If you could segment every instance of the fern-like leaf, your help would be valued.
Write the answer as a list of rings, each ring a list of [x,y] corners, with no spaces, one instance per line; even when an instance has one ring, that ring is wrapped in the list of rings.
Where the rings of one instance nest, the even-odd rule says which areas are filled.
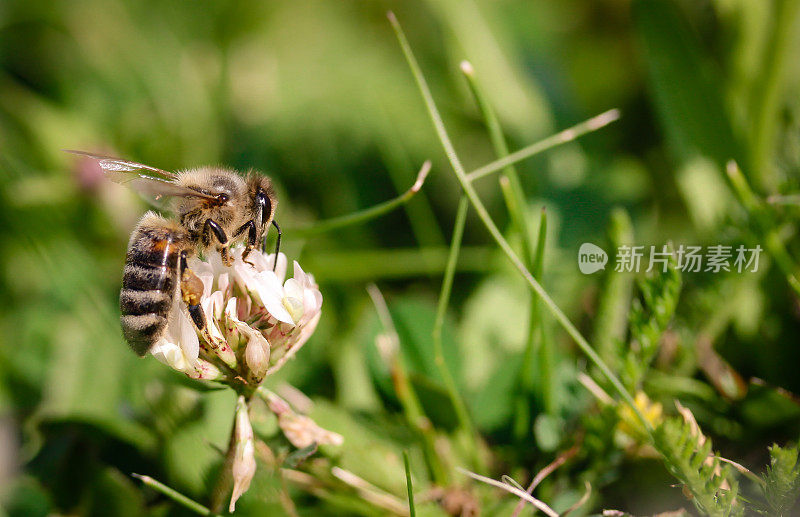
[[[659,344],[662,334],[667,328],[674,314],[679,298],[682,285],[682,277],[674,255],[668,257],[665,271],[652,274],[638,283],[641,299],[634,299],[629,317],[631,343],[623,359],[623,369],[621,373],[624,385],[633,391],[638,388],[659,348]]]
[[[782,448],[776,444],[769,448],[771,462],[764,475],[764,494],[770,510],[768,514],[778,516],[790,515],[800,496],[800,462],[798,462],[798,446]]]
[[[706,515],[717,517],[739,516],[744,514],[743,505],[737,500],[738,486],[728,465],[722,465],[719,459],[713,455],[711,441],[700,432],[699,428],[688,410],[679,406],[684,418],[673,418],[665,419],[655,432],[655,447],[661,454],[670,473],[677,478],[692,495],[692,500],[698,509]]]

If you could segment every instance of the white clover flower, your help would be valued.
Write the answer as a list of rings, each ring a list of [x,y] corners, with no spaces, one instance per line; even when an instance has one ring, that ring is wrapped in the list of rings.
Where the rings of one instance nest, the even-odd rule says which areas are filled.
[[[200,302],[206,317],[207,335],[198,331],[179,302],[174,304],[168,328],[150,352],[161,362],[193,378],[213,380],[223,380],[238,377],[256,385],[267,376],[281,368],[305,343],[313,333],[321,316],[322,295],[312,275],[305,273],[297,262],[293,263],[293,277],[286,280],[287,260],[285,254],[278,254],[276,271],[271,268],[276,255],[265,255],[255,249],[249,256],[246,264],[242,259],[242,248],[231,251],[235,262],[232,267],[224,266],[219,256],[213,254],[206,262],[196,258],[190,261],[190,267],[203,283],[204,291]]]
[[[169,323],[163,335],[151,349],[151,354],[161,362],[195,379],[214,380],[229,384],[239,395],[226,466],[233,482],[233,491],[229,508],[232,513],[237,500],[248,488],[256,470],[254,437],[248,414],[248,404],[253,394],[259,394],[278,419],[279,427],[290,442],[301,449],[312,444],[341,444],[343,439],[340,435],[323,429],[306,416],[295,413],[287,403],[271,392],[260,387],[261,382],[291,359],[312,335],[321,317],[322,295],[312,275],[305,273],[297,262],[293,262],[293,277],[286,280],[287,260],[285,254],[269,255],[253,250],[244,262],[241,248],[232,250],[234,262],[231,267],[224,266],[220,257],[214,253],[205,261],[195,258],[188,265],[204,285],[200,301],[206,320],[205,331],[197,330],[181,300],[176,300],[171,311]],[[274,272],[272,265],[277,260]]]

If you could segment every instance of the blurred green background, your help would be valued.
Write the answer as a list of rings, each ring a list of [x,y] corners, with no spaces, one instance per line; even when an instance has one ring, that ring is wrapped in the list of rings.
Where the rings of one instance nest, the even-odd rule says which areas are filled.
[[[346,436],[344,450],[325,453],[305,468],[323,483],[322,492],[280,481],[273,466],[261,464],[254,485],[240,503],[241,514],[381,515],[387,512],[347,486],[324,481],[326,466],[339,464],[400,501],[406,501],[401,449],[409,448],[420,494],[431,488],[419,439],[405,423],[387,364],[374,343],[382,328],[364,286],[374,281],[386,297],[401,339],[401,355],[431,420],[445,436],[455,423],[432,358],[430,334],[459,191],[385,14],[394,9],[422,66],[465,166],[472,169],[496,158],[458,64],[469,58],[514,150],[610,108],[620,108],[623,118],[605,129],[518,164],[534,226],[545,206],[549,223],[543,283],[559,305],[589,337],[606,279],[578,273],[576,254],[581,242],[606,244],[610,212],[620,206],[630,215],[637,245],[762,243],[765,230],[737,200],[724,175],[724,162],[735,157],[758,196],[792,195],[800,178],[800,74],[797,1],[437,0],[354,2],[2,0],[0,7],[0,511],[10,514],[184,515],[180,508],[128,476],[145,473],[204,503],[232,423],[233,392],[205,392],[152,359],[140,360],[127,349],[118,326],[117,298],[128,235],[146,206],[132,193],[83,169],[62,148],[91,150],[174,170],[215,163],[270,174],[279,192],[278,220],[285,229],[285,252],[315,274],[325,298],[321,327],[301,353],[270,385],[291,384],[316,401],[312,413],[319,423]],[[490,453],[486,475],[513,474],[522,483],[583,434],[582,453],[544,485],[541,497],[563,511],[581,494],[585,478],[595,487],[586,511],[614,507],[641,514],[690,506],[659,461],[603,438],[612,430],[594,402],[575,378],[586,364],[567,336],[546,316],[547,334],[555,346],[557,405],[545,420],[538,383],[531,398],[537,424],[520,439],[512,434],[516,373],[525,341],[529,294],[471,210],[445,333],[445,356]],[[767,253],[758,274],[686,274],[677,314],[644,390],[672,413],[674,397],[689,406],[721,452],[760,473],[767,461],[767,445],[797,440],[800,409],[788,392],[800,392],[799,301]],[[373,205],[408,189],[426,158],[434,167],[422,191],[403,208],[363,225],[302,239],[291,229]],[[779,240],[796,254],[796,204],[764,209]],[[496,176],[475,184],[501,229],[509,224]],[[514,498],[489,489],[473,493],[486,515],[509,514]],[[275,434],[275,422],[266,414],[257,429],[277,451],[289,449]],[[709,341],[718,352],[711,367],[699,347]],[[431,502],[426,511],[439,516],[445,506]],[[295,500],[293,510],[280,498],[285,491]],[[731,387],[734,370],[744,381]],[[451,486],[469,486],[462,475]]]

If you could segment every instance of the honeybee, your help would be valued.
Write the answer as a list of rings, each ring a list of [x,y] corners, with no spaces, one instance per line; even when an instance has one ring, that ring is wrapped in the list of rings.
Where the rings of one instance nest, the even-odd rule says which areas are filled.
[[[224,264],[231,267],[230,245],[244,241],[243,261],[257,247],[263,246],[270,223],[277,229],[276,258],[280,245],[281,230],[274,218],[277,202],[270,178],[250,172],[244,177],[232,170],[210,167],[198,168],[175,173],[134,162],[87,152],[68,150],[68,152],[93,159],[112,181],[125,184],[156,201],[171,200],[177,220],[169,219],[148,210],[131,234],[127,251],[120,296],[121,324],[125,339],[138,355],[144,356],[159,339],[168,325],[172,307],[180,295],[193,322],[209,343],[214,343],[206,327],[206,318],[200,303],[204,285],[188,265],[189,257],[213,247],[220,254]]]

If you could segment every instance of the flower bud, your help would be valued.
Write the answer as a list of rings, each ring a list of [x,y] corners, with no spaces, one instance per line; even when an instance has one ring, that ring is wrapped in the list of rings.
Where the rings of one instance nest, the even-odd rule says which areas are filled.
[[[232,468],[233,490],[229,507],[229,513],[235,512],[235,503],[249,487],[256,470],[256,463],[254,453],[254,436],[249,417],[247,404],[244,397],[240,396],[237,402],[233,438],[233,449]]]
[[[319,445],[329,444],[337,446],[343,444],[343,437],[337,433],[326,430],[320,427],[309,417],[289,411],[278,416],[278,420],[279,426],[288,440],[297,448],[305,448],[315,443]]]
[[[260,381],[266,374],[269,367],[270,353],[269,346],[265,339],[251,338],[245,348],[245,359],[248,367],[255,378]]]

